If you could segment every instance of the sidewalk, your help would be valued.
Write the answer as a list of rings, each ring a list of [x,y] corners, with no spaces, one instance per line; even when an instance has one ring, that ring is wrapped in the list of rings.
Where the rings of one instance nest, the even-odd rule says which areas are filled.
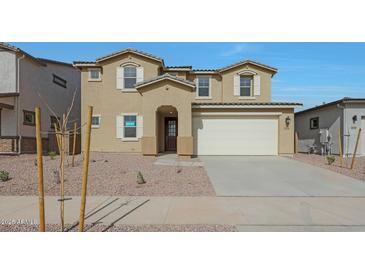
[[[239,230],[246,231],[267,231],[276,230],[275,227],[285,230],[310,230],[314,227],[332,227],[336,230],[360,230],[365,231],[365,198],[339,197],[146,197],[88,196],[87,205],[86,223],[114,224],[128,224],[132,225],[145,224],[218,224],[236,225]],[[17,219],[38,221],[38,210],[37,206],[38,198],[34,196],[0,196],[0,221]],[[59,224],[59,206],[58,197],[47,196],[45,200],[46,212],[46,224]],[[65,215],[66,223],[71,224],[77,222],[79,217],[80,197],[76,196],[65,202]]]

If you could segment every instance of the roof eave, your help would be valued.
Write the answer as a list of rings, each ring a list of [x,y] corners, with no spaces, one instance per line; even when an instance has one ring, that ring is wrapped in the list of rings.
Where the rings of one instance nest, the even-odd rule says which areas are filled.
[[[139,51],[128,49],[120,51],[119,51],[96,59],[96,62],[102,62],[104,61],[127,53],[131,53],[142,56],[149,59],[154,60],[161,63],[164,68],[165,68],[164,60],[163,59],[152,56]]]
[[[229,66],[224,67],[218,70],[219,73],[221,73],[234,68],[240,66],[247,64],[251,64],[255,66],[257,66],[270,71],[271,71],[273,76],[274,75],[278,72],[278,69],[273,67],[268,66],[258,63],[254,61],[248,60],[244,60],[246,61],[243,61],[233,64]]]

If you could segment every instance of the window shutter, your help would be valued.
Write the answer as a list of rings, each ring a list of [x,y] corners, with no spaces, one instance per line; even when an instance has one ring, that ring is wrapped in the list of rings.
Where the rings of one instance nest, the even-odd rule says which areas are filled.
[[[139,66],[141,67],[137,67],[136,70],[137,77],[136,81],[137,83],[145,81],[144,80],[144,71],[143,67]]]
[[[198,77],[194,79],[195,84],[196,88],[195,91],[196,89],[196,97],[199,97],[199,82]]]
[[[123,82],[124,74],[124,68],[122,67],[117,67],[116,72],[116,85],[117,89],[123,89],[124,87],[124,80]]]
[[[124,121],[124,117],[121,115],[116,117],[116,138],[123,138],[123,133]]]
[[[137,116],[137,138],[142,138],[143,136],[143,116]]]
[[[235,74],[234,77],[234,95],[236,96],[240,96],[240,76],[237,74]]]
[[[212,79],[210,76],[209,81],[209,95],[211,98],[212,94]]]
[[[260,75],[256,74],[256,76],[255,74],[253,78],[254,84],[253,82],[254,88],[254,96],[260,96],[260,91],[261,87],[260,82]]]

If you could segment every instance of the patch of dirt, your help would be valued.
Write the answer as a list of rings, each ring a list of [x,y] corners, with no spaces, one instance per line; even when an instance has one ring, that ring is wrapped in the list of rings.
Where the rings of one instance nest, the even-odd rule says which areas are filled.
[[[299,153],[294,155],[293,159],[300,161],[316,166],[322,167],[332,171],[364,181],[365,181],[365,157],[355,157],[355,164],[353,170],[350,169],[352,158],[344,158],[342,162],[342,168],[340,164],[340,159],[338,156],[334,156],[336,161],[331,165],[329,165],[325,156],[318,155],[314,154],[305,154]]]
[[[130,155],[118,153],[91,153],[89,166],[88,195],[112,195],[135,196],[215,196],[215,192],[203,167],[181,167],[154,165],[154,158],[147,158],[140,155]],[[37,176],[36,155],[22,155],[18,156],[0,156],[0,170],[7,170],[10,174],[11,180],[4,182],[0,182],[0,195],[37,195]],[[82,163],[82,155],[77,155],[75,159],[75,167],[71,167],[71,157],[68,158],[69,167],[66,163],[65,174],[65,193],[67,196],[76,195],[80,195],[81,191]],[[59,164],[59,155],[53,160],[48,156],[44,156],[44,173],[45,195],[52,196],[58,196],[60,189],[58,168]],[[137,175],[140,170],[146,182],[145,184],[137,184]]]

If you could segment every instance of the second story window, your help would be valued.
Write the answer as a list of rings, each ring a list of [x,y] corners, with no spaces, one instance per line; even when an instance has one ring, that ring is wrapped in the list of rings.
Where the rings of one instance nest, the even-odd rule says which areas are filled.
[[[245,97],[253,96],[252,95],[252,88],[253,78],[250,76],[240,76],[240,96]]]
[[[136,67],[132,66],[127,66],[125,67],[124,68],[124,80],[123,78],[124,84],[124,88],[129,89],[133,89],[135,85],[137,82],[137,76]]]
[[[64,88],[67,88],[67,81],[64,79],[54,74],[53,75],[53,83],[54,83]]]
[[[319,117],[314,117],[316,118],[311,118],[310,121],[310,129],[318,129],[319,127]]]
[[[210,97],[210,87],[209,83],[210,79],[209,77],[198,77],[197,86],[197,96],[200,97]]]
[[[101,70],[99,69],[90,69],[89,72],[89,81],[100,81],[101,79]]]

